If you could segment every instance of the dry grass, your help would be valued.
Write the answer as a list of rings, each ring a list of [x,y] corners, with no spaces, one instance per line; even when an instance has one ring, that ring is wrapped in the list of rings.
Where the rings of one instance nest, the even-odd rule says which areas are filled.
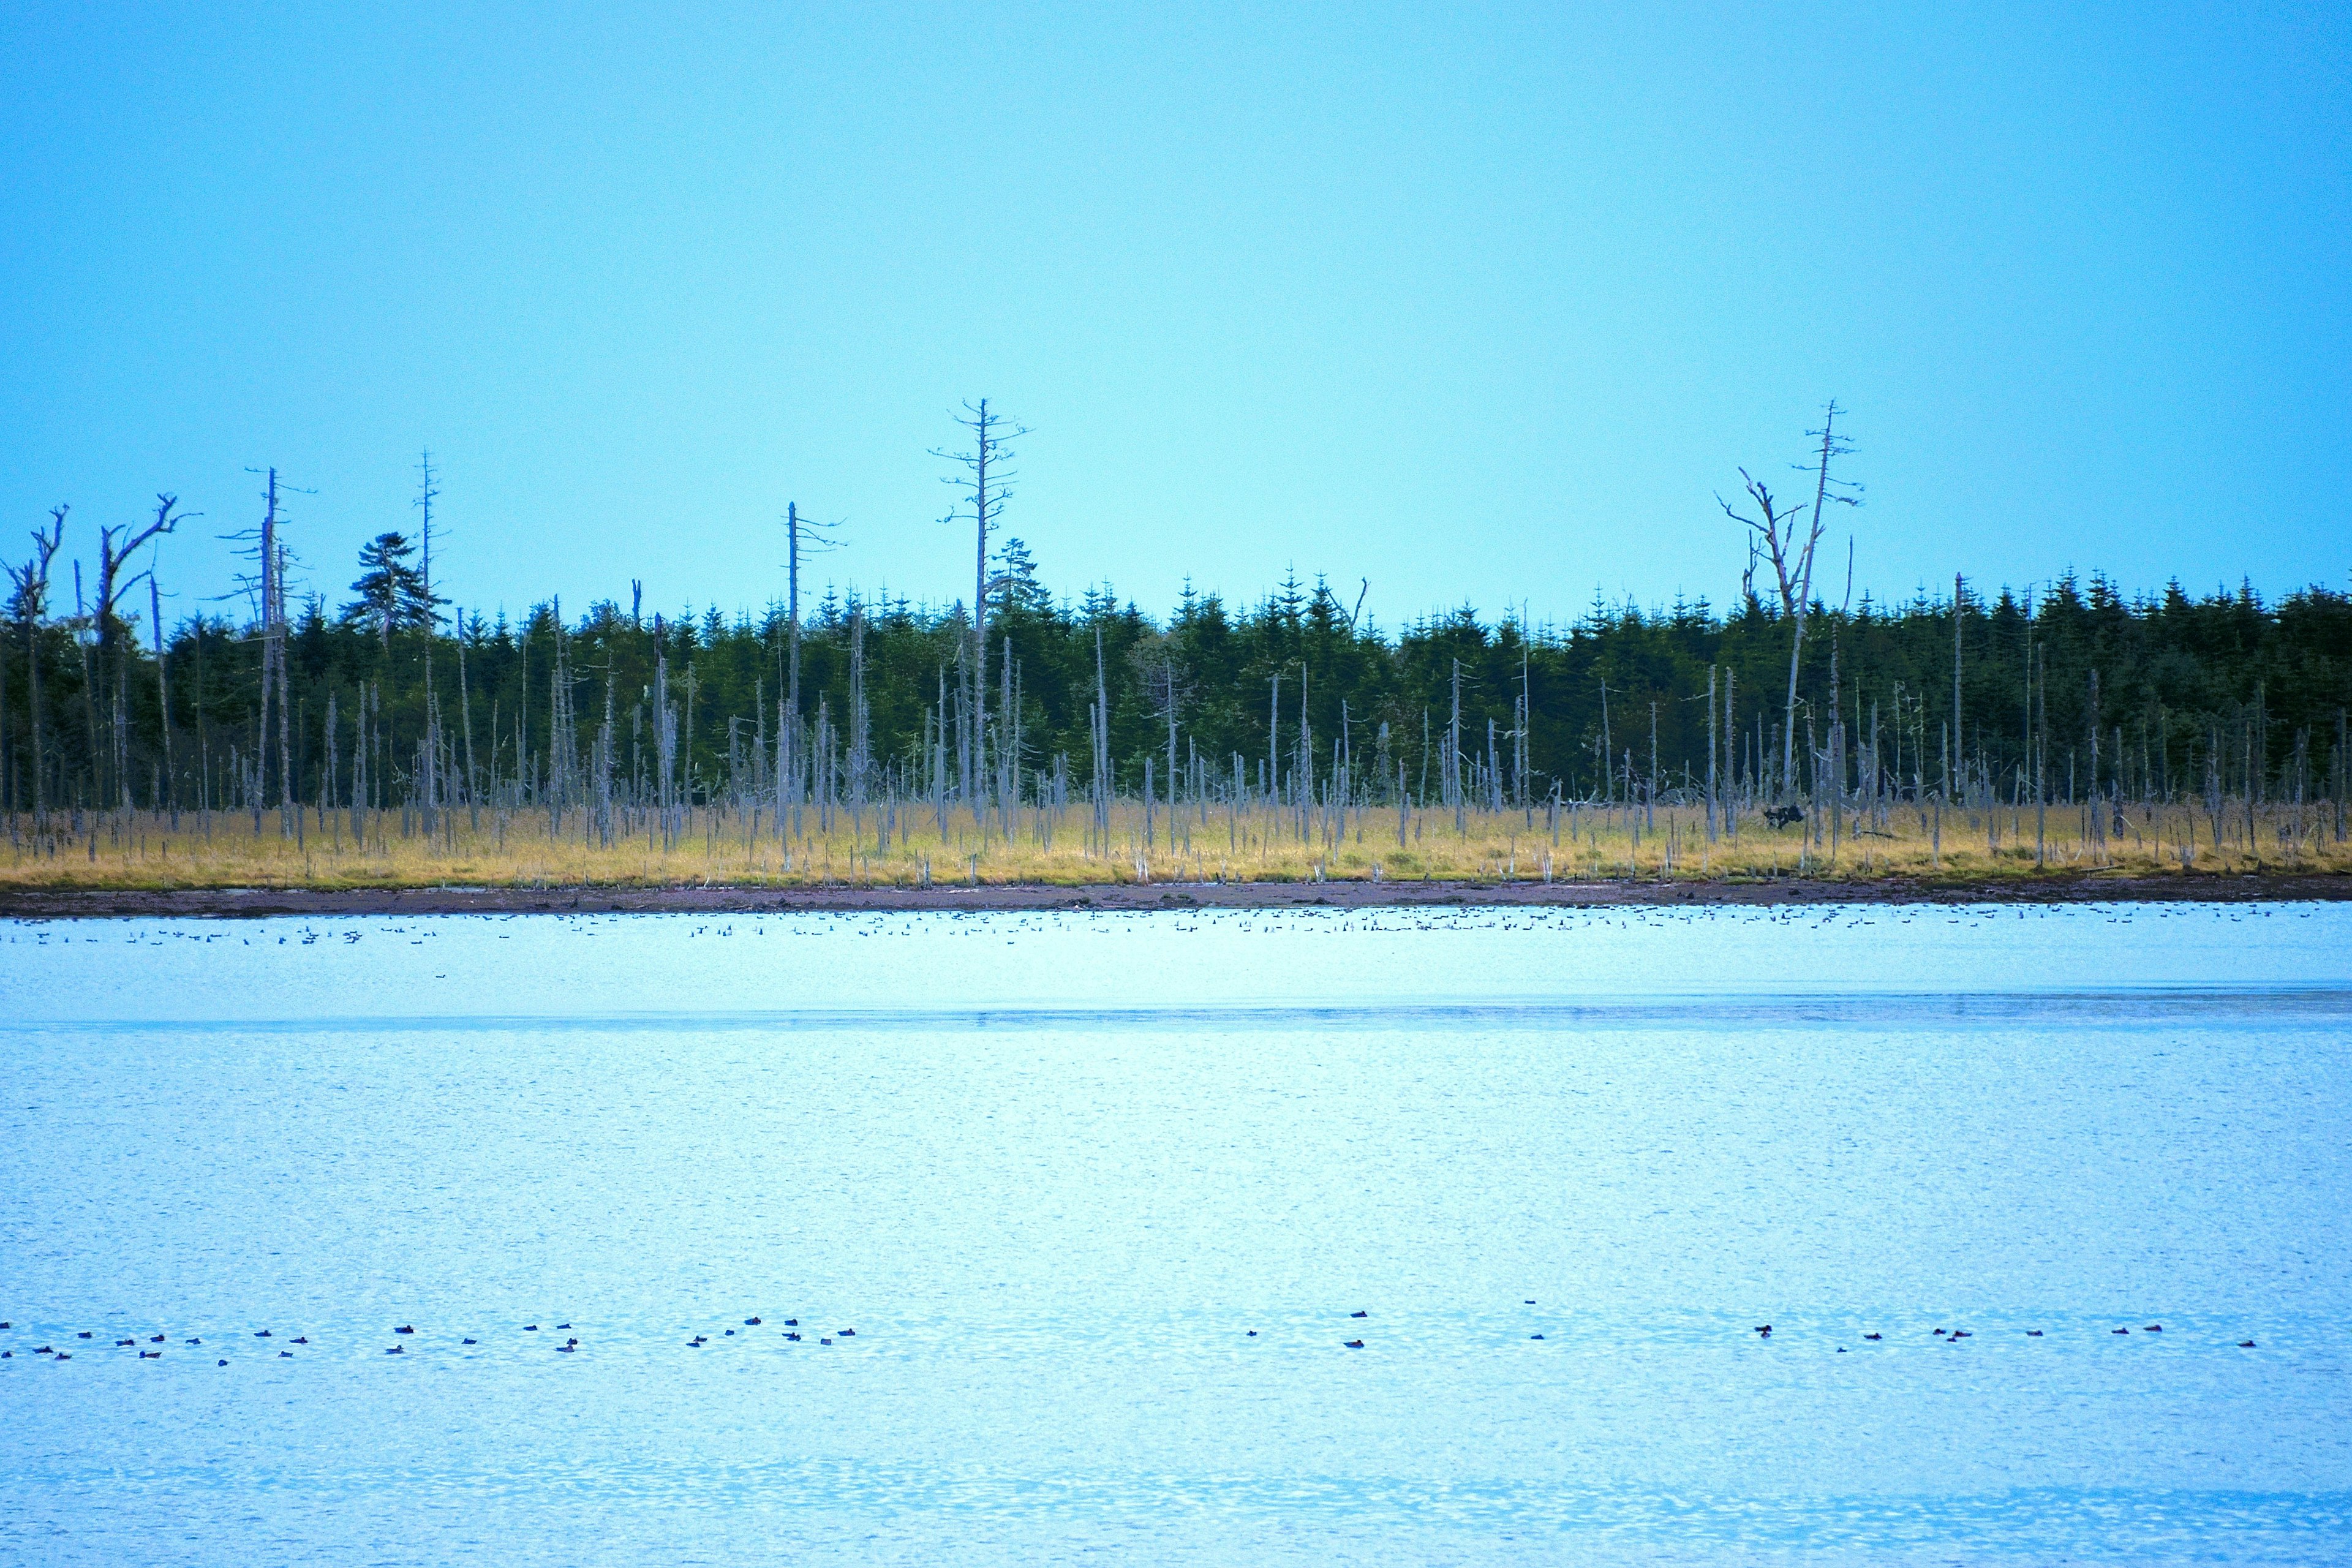
[[[22,816],[12,821],[0,889],[184,889],[230,888],[387,889],[436,887],[920,886],[928,882],[1079,886],[1117,882],[1371,880],[1512,881],[1738,879],[1767,876],[1984,881],[2042,875],[2352,871],[2352,847],[2337,838],[2335,807],[2263,806],[2250,827],[2243,803],[2223,807],[2218,825],[2200,806],[2127,807],[2125,832],[2097,838],[2080,806],[2050,807],[2038,861],[2033,808],[1941,812],[1898,805],[1876,827],[1848,813],[1832,840],[1826,823],[1774,830],[1749,813],[1734,834],[1707,842],[1703,807],[1660,808],[1638,827],[1626,809],[1562,811],[1555,832],[1544,811],[1469,812],[1459,832],[1452,813],[1412,811],[1401,843],[1396,810],[1349,812],[1344,835],[1319,812],[1302,840],[1299,816],[1289,811],[1160,808],[1149,852],[1139,805],[1121,803],[1103,845],[1094,845],[1084,806],[1063,813],[1046,842],[1040,811],[1017,812],[1011,836],[965,811],[950,813],[944,836],[932,814],[900,811],[885,847],[879,813],[837,814],[830,834],[814,829],[779,844],[770,819],[712,807],[684,812],[667,848],[655,817],[634,818],[609,847],[585,839],[577,812],[553,835],[542,811],[448,813],[429,836],[397,812],[369,814],[364,846],[352,837],[348,813],[305,816],[299,826],[266,816],[181,813],[177,826],[154,813],[53,817],[45,835]]]

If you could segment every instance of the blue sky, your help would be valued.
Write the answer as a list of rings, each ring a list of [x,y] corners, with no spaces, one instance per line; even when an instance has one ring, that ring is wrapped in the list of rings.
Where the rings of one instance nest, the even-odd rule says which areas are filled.
[[[418,448],[442,465],[440,586],[478,606],[620,597],[641,577],[651,606],[758,605],[778,590],[783,504],[845,522],[836,580],[940,600],[967,590],[969,540],[939,525],[951,411],[982,394],[1031,426],[1008,519],[1059,592],[1103,580],[1153,607],[1194,584],[1252,599],[1288,568],[1370,587],[1386,623],[1465,602],[1566,619],[1594,597],[1731,596],[1745,548],[1712,498],[1799,458],[1826,397],[1850,408],[1858,584],[1896,596],[1962,571],[1991,584],[2103,569],[2127,586],[2352,583],[2352,14],[2340,7],[1185,7],[514,8],[422,5],[393,8],[11,8],[0,205],[0,553],[61,500],[74,503],[73,552],[168,489],[201,512],[161,557],[182,611],[227,586],[226,532],[253,521],[258,464],[310,490],[291,510],[307,583],[340,597],[364,538],[409,524]]]

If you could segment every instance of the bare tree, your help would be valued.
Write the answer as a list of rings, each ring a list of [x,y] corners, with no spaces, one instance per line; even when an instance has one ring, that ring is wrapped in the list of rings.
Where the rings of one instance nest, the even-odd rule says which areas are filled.
[[[176,496],[159,493],[153,521],[144,526],[120,525],[100,529],[100,557],[95,614],[100,658],[100,674],[110,687],[111,753],[118,797],[124,810],[131,806],[127,699],[127,659],[121,643],[125,623],[118,612],[121,597],[142,578],[152,578],[152,569],[126,577],[122,574],[132,555],[158,537],[171,533],[179,522],[201,514],[178,514]]]
[[[1793,629],[1784,720],[1780,789],[1785,794],[1793,777],[1794,718],[1802,640],[1811,597],[1814,554],[1823,529],[1825,508],[1831,501],[1858,507],[1859,495],[1839,492],[1862,488],[1832,477],[1831,463],[1852,450],[1849,444],[1834,435],[1834,418],[1839,410],[1833,400],[1827,405],[1823,427],[1807,433],[1820,440],[1814,463],[1807,465],[1816,475],[1816,494],[1809,524],[1801,542],[1797,536],[1801,505],[1778,508],[1768,487],[1740,468],[1747,493],[1762,514],[1760,519],[1748,517],[1717,496],[1718,503],[1727,515],[1744,525],[1750,532],[1750,559],[1743,586],[1753,598],[1753,578],[1759,543],[1773,569],[1780,603]]]
[[[785,520],[788,543],[787,575],[787,679],[779,718],[775,761],[776,823],[780,841],[786,840],[793,829],[787,827],[787,810],[796,813],[800,798],[798,780],[803,764],[799,753],[801,631],[798,582],[803,554],[838,548],[838,542],[830,536],[839,523],[819,523],[799,518],[796,502],[789,502]]]
[[[61,543],[63,524],[70,507],[61,503],[51,510],[49,527],[33,530],[34,552],[22,568],[8,566],[6,572],[15,587],[13,606],[24,636],[27,658],[29,729],[32,746],[32,804],[37,827],[46,823],[46,785],[37,634],[45,613],[51,563]]]
[[[942,481],[965,492],[942,522],[970,520],[975,527],[975,591],[972,610],[972,721],[968,730],[976,753],[966,760],[966,778],[976,779],[985,771],[986,719],[987,607],[991,586],[989,534],[1011,493],[1015,472],[1009,466],[1016,454],[1004,444],[1030,432],[992,410],[986,398],[966,405],[967,415],[956,420],[971,433],[972,448],[961,453],[934,448],[930,454],[961,465],[964,474],[943,476]]]
[[[280,538],[282,497],[288,493],[313,494],[282,483],[276,468],[247,470],[266,477],[264,514],[258,529],[224,536],[233,542],[250,543],[260,569],[256,578],[240,578],[240,584],[254,595],[258,612],[257,634],[262,643],[260,752],[255,762],[267,780],[266,760],[274,702],[278,747],[278,805],[282,812],[292,797],[290,721],[288,700],[286,575],[291,554]],[[256,789],[257,832],[261,800],[266,790]],[[291,834],[290,823],[281,818],[281,830]]]

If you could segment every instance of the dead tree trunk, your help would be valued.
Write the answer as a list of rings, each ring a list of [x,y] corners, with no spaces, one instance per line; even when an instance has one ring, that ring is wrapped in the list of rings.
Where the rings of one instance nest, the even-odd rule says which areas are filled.
[[[34,552],[22,568],[5,568],[15,587],[16,605],[26,652],[28,696],[28,731],[32,751],[31,798],[36,831],[47,829],[47,770],[39,660],[39,637],[53,557],[61,544],[63,524],[70,507],[61,504],[51,510],[49,527],[33,530]]]

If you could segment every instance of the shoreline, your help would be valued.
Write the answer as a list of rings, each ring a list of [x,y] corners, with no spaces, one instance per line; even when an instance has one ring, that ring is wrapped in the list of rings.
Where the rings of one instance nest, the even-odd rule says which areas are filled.
[[[724,884],[671,887],[438,887],[395,889],[0,889],[0,919],[330,917],[541,913],[706,913],[1079,910],[1121,912],[1199,909],[1485,907],[1548,908],[1819,906],[1832,904],[2053,904],[2099,902],[2253,902],[2352,900],[2352,875],[2321,872],[2142,876],[2091,875],[1990,880],[1773,879],[1612,882],[1370,881],[938,886],[923,889],[841,885],[786,888]]]

